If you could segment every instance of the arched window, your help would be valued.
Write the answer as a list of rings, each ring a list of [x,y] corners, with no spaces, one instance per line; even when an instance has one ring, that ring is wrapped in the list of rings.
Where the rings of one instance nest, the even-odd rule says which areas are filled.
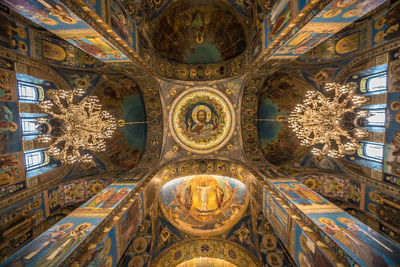
[[[387,72],[385,71],[383,72],[382,72],[363,77],[360,81],[360,91],[365,94],[379,94],[386,93],[387,91]]]
[[[24,136],[27,135],[38,135],[39,133],[36,129],[37,126],[36,119],[32,118],[21,118],[21,120],[22,132]]]
[[[361,122],[361,127],[365,130],[369,131],[370,132],[378,132],[382,133],[385,132],[386,118],[386,104],[374,104],[372,105],[364,106],[358,109],[357,111],[361,111],[362,112],[366,111],[368,112],[368,116],[365,120],[363,119],[359,122]]]
[[[387,93],[388,75],[388,64],[383,64],[377,66],[359,71],[351,74],[345,83],[350,83],[355,85],[358,89],[358,93],[366,95],[374,95]]]
[[[39,92],[44,90],[40,86],[30,83],[19,81],[17,81],[17,83],[19,99],[22,102],[28,102],[33,103],[31,102],[37,103],[39,100]]]
[[[369,117],[367,118],[368,124],[367,126],[370,126],[375,127],[373,126],[379,127],[383,127],[385,126],[386,116],[385,109],[370,109],[372,110],[368,110],[369,114]]]
[[[366,85],[367,92],[374,92],[384,90],[386,90],[387,84],[387,76],[386,72],[375,76],[369,77],[367,80],[367,87]]]
[[[33,140],[42,133],[37,130],[37,126],[41,123],[37,122],[42,118],[48,117],[49,115],[45,113],[19,113],[21,120],[22,140],[24,141]]]
[[[384,145],[381,143],[364,142],[360,142],[361,146],[358,153],[360,157],[371,161],[378,162],[382,162],[383,158],[384,150]]]
[[[45,161],[45,155],[43,151],[36,151],[34,152],[29,152],[25,153],[25,161],[26,169],[27,171],[38,168],[46,164]]]
[[[55,161],[50,159],[49,154],[48,156],[45,152],[46,148],[42,149],[38,149],[29,151],[24,153],[26,172],[26,178],[30,178],[43,174],[52,170],[58,167],[60,163],[60,162]]]

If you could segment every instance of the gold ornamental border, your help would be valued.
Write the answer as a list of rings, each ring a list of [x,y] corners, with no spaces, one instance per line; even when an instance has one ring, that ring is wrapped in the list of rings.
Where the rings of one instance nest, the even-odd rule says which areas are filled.
[[[207,87],[199,87],[184,92],[177,97],[172,104],[172,107],[169,116],[170,127],[173,138],[183,147],[190,152],[199,153],[210,153],[222,148],[232,135],[235,127],[235,116],[232,105],[228,98],[218,90]],[[223,127],[222,132],[217,137],[217,139],[210,142],[204,142],[201,144],[186,137],[182,132],[183,131],[179,125],[178,115],[183,111],[179,110],[191,99],[198,96],[204,96],[212,99],[218,102],[218,103],[222,109],[225,125],[219,126],[217,127]]]

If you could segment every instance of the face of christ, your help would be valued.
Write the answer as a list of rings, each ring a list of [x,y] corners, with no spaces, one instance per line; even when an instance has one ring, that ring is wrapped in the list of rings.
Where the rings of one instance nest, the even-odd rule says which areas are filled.
[[[205,124],[206,122],[206,120],[207,114],[205,110],[199,110],[196,115],[197,119],[201,124]]]

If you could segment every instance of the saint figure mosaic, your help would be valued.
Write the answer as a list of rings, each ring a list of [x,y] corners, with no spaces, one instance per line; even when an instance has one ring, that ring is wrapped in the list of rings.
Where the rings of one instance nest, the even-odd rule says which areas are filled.
[[[188,150],[194,152],[207,153],[219,149],[229,138],[233,131],[233,126],[234,122],[233,117],[232,107],[228,99],[217,90],[205,88],[206,89],[197,89],[186,91],[177,98],[173,103],[170,118],[172,126],[172,132],[176,140],[184,147]]]

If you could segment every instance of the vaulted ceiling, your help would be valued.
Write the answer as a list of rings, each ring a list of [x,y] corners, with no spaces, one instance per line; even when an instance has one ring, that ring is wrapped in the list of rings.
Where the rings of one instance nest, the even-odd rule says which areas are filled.
[[[386,202],[399,203],[398,177],[382,167],[377,171],[353,162],[350,155],[338,160],[310,154],[310,148],[300,145],[300,141],[284,119],[304,98],[307,91],[322,91],[326,82],[347,82],[356,73],[392,63],[399,59],[398,25],[399,5],[377,1],[297,1],[169,0],[127,1],[5,0],[0,12],[0,66],[4,80],[0,103],[13,112],[16,123],[21,113],[41,113],[32,103],[18,103],[17,81],[39,85],[44,98],[53,90],[83,88],[85,96],[97,96],[102,107],[118,120],[124,121],[107,142],[105,151],[92,153],[94,160],[88,163],[65,165],[50,161],[51,168],[38,170],[29,177],[23,158],[27,151],[46,148],[33,140],[27,141],[16,131],[0,129],[1,163],[16,162],[13,170],[22,173],[17,178],[4,175],[0,198],[0,218],[4,222],[3,233],[16,221],[30,222],[13,232],[2,235],[1,240],[8,243],[1,250],[1,257],[6,258],[42,232],[53,223],[57,214],[66,214],[113,182],[118,186],[131,184],[129,191],[142,190],[143,206],[134,207],[136,214],[143,212],[136,242],[126,242],[127,251],[120,262],[140,265],[142,261],[161,266],[172,264],[179,266],[220,266],[269,264],[274,267],[293,263],[263,215],[263,189],[256,179],[294,177],[321,194],[356,207],[359,212],[371,213],[364,204],[367,198],[366,188],[385,194]],[[387,227],[394,233],[400,226],[393,218],[373,213],[373,217],[395,227]],[[107,218],[102,226],[109,230],[112,216],[123,210],[121,203]],[[384,134],[373,134],[370,141],[384,143]],[[370,104],[386,104],[386,99],[373,98]],[[193,253],[190,257],[181,253],[189,248]],[[23,233],[25,240],[18,242],[18,233]],[[76,212],[83,217],[87,209]],[[205,194],[211,199],[205,203]],[[212,249],[223,248],[217,253]]]

